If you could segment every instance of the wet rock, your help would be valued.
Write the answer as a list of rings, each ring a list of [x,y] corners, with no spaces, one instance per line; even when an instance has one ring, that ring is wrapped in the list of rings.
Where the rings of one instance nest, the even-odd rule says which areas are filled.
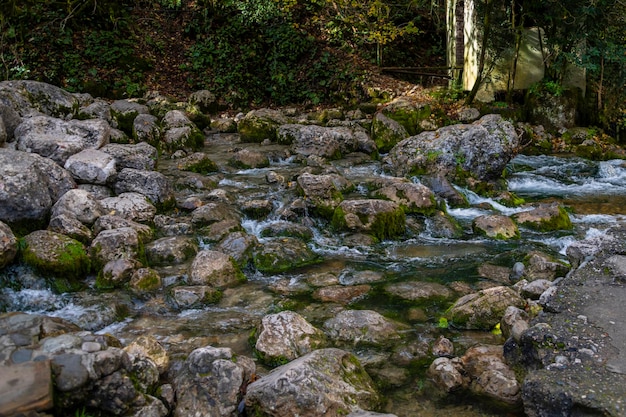
[[[86,225],[93,225],[96,220],[105,213],[101,204],[92,194],[87,191],[79,189],[72,189],[65,193],[52,207],[51,214],[52,218],[62,215],[73,218]]]
[[[437,196],[443,198],[452,207],[468,207],[469,203],[466,197],[452,185],[448,179],[442,173],[432,172],[434,173],[429,173],[421,178],[422,183],[431,189]]]
[[[233,258],[221,252],[205,249],[197,253],[190,267],[188,283],[191,285],[206,285],[214,287],[222,287],[233,286],[246,280],[246,278]]]
[[[441,284],[433,282],[408,281],[389,284],[384,287],[385,292],[393,296],[404,300],[413,301],[419,304],[424,303],[440,302],[450,298],[453,294],[451,290],[445,286]]]
[[[240,231],[231,233],[219,242],[215,247],[215,249],[232,257],[241,268],[247,265],[252,261],[252,254],[254,249],[259,243],[257,238],[253,235],[249,235]]]
[[[97,219],[93,226],[93,231],[94,235],[98,235],[102,231],[128,227],[134,229],[143,243],[147,243],[153,239],[153,231],[149,226],[115,215],[104,215]]]
[[[436,204],[434,194],[429,188],[424,185],[401,181],[402,182],[394,182],[377,190],[373,193],[375,197],[389,200],[395,202],[403,208],[406,213],[431,214],[436,210]]]
[[[253,151],[249,149],[244,148],[237,151],[229,160],[229,164],[234,167],[242,169],[261,168],[267,168],[270,164],[269,159],[267,156],[260,152]]]
[[[155,240],[145,246],[145,252],[149,264],[154,266],[165,265],[180,264],[194,257],[198,251],[198,244],[197,239],[186,236],[175,236],[171,237],[166,237]]]
[[[330,339],[354,345],[384,346],[400,339],[400,325],[389,320],[373,310],[343,310],[334,317],[328,320],[324,323],[323,328]]]
[[[276,369],[248,386],[245,401],[246,410],[264,415],[279,417],[279,416],[296,415],[304,417],[311,417],[323,415],[336,416],[361,409],[377,409],[380,405],[381,399],[372,381],[358,361],[351,353],[338,349],[320,349],[310,353]]]
[[[379,152],[386,153],[399,142],[409,136],[409,134],[405,128],[398,122],[390,118],[379,112],[374,117],[372,121],[372,138],[375,142]]]
[[[133,120],[132,127],[132,134],[133,142],[136,143],[145,142],[153,146],[157,146],[161,135],[161,131],[159,126],[157,117],[150,114],[140,114]]]
[[[294,238],[287,237],[283,238],[273,238],[263,241],[259,246],[254,249],[253,256],[253,262],[255,267],[262,272],[273,273],[286,271],[291,269],[316,263],[319,259],[318,255],[311,250],[304,241]]]
[[[569,216],[563,207],[556,204],[542,204],[536,208],[513,215],[513,219],[521,226],[526,227],[543,232],[571,229],[573,226]]]
[[[118,173],[114,187],[116,194],[131,193],[138,193],[144,195],[154,204],[165,205],[173,201],[173,191],[169,180],[164,174],[154,171],[137,170],[129,168],[124,168]]]
[[[204,308],[207,305],[217,303],[222,297],[222,291],[219,289],[211,286],[203,285],[193,285],[189,286],[177,286],[171,289],[171,296],[177,308],[182,309]]]
[[[478,329],[489,330],[499,323],[507,307],[512,306],[523,308],[525,303],[518,293],[508,287],[498,286],[464,296],[457,300],[447,313],[448,319],[458,326],[468,329]]]
[[[191,214],[191,221],[196,228],[201,228],[212,224],[218,222],[226,220],[235,220],[236,222],[240,222],[241,218],[237,210],[234,210],[232,206],[228,204],[216,202],[210,202],[194,210]]]
[[[289,123],[287,119],[280,111],[265,108],[263,109],[253,110],[247,113],[238,123],[238,131],[243,142],[255,142],[259,143],[266,139],[273,141],[276,139],[276,132],[279,126]]]
[[[440,337],[434,342],[431,350],[433,355],[439,357],[452,357],[454,353],[454,347],[452,343],[449,339],[442,336],[438,336]]]
[[[273,205],[271,201],[266,199],[258,199],[256,200],[252,200],[244,201],[241,206],[241,210],[249,217],[256,219],[262,219],[269,215],[273,210]]]
[[[292,237],[301,239],[304,241],[310,241],[313,237],[313,229],[301,224],[290,222],[280,221],[282,222],[273,222],[261,230],[261,237]]]
[[[525,265],[523,277],[530,281],[541,279],[550,281],[554,281],[558,277],[562,277],[566,275],[569,270],[568,266],[549,255],[538,251],[532,251],[525,257],[524,261]]]
[[[136,144],[120,144],[114,143],[103,146],[100,150],[112,156],[115,160],[117,169],[120,170],[127,168],[150,171],[155,169],[158,155],[157,149],[153,146],[145,142],[143,142]]]
[[[503,215],[482,215],[475,218],[472,224],[472,227],[475,232],[491,238],[502,240],[513,239],[518,239],[520,235],[518,228],[511,218]]]
[[[186,171],[203,174],[209,174],[207,173],[217,172],[219,168],[216,163],[211,160],[208,155],[202,152],[195,152],[190,155],[177,161],[177,167],[179,170]]]
[[[361,285],[353,285],[349,286],[339,285],[331,285],[320,288],[314,291],[312,295],[314,299],[324,302],[329,302],[347,305],[360,299],[367,295],[371,289],[370,285],[363,284]]]
[[[514,372],[505,362],[501,346],[489,345],[479,345],[468,349],[461,359],[463,364],[463,368],[472,380],[470,390],[475,394],[487,397],[499,403],[513,405],[519,405],[521,401],[521,385],[517,380]]]
[[[31,230],[37,227],[49,213],[52,206],[59,198],[69,190],[75,188],[75,183],[68,172],[50,160],[35,154],[0,148],[0,175],[3,191],[0,195],[0,220],[11,226],[19,226]]]
[[[377,238],[382,240],[396,237],[404,232],[406,219],[405,214],[398,204],[390,201],[371,199],[365,199],[361,200],[348,200],[342,201],[336,209],[333,215],[333,225],[339,229],[367,233],[372,235]]]
[[[96,266],[102,267],[110,261],[121,259],[125,259],[133,261],[139,261],[140,240],[137,231],[130,227],[115,228],[117,229],[103,230],[94,238],[90,247],[91,256]]]
[[[297,183],[305,197],[307,205],[316,210],[321,216],[330,217],[336,208],[341,202],[343,198],[342,192],[349,189],[352,185],[346,179],[337,175],[315,175],[308,173],[304,173],[297,177]]]
[[[426,227],[432,237],[439,238],[449,238],[453,239],[462,237],[464,233],[463,228],[456,219],[444,212],[438,210],[426,219]]]
[[[117,100],[112,103],[111,104],[110,108],[112,120],[112,126],[120,130],[124,131],[126,135],[132,137],[133,124],[136,117],[140,114],[149,114],[150,112],[147,106],[128,100]]]
[[[380,282],[386,278],[382,272],[367,270],[357,271],[349,269],[341,272],[339,279],[339,284],[347,286],[365,284]]]
[[[504,337],[508,339],[510,337],[519,342],[522,333],[529,328],[529,315],[523,310],[517,307],[509,306],[506,310],[500,322],[500,328]]]
[[[176,393],[177,402],[174,412],[175,416],[201,415],[212,416],[237,416],[237,408],[239,404],[241,392],[245,392],[245,388],[255,371],[255,366],[252,360],[243,356],[235,356],[230,348],[219,348],[208,346],[193,350],[173,377],[173,383]]]
[[[434,360],[428,369],[428,373],[437,387],[442,390],[449,393],[463,389],[466,389],[469,385],[469,378],[465,377],[462,364],[459,358],[455,358],[439,357]]]
[[[26,120],[15,129],[15,136],[18,150],[28,152],[35,153],[52,160],[63,167],[69,157],[85,149],[98,149],[109,142],[110,126],[103,120],[87,120],[83,121],[75,120],[65,121],[45,116],[37,116]]]
[[[16,256],[18,251],[18,242],[16,237],[13,233],[9,226],[4,223],[0,220],[0,269],[1,269],[12,263]]]
[[[169,366],[169,357],[165,348],[152,336],[142,336],[144,335],[138,337],[125,347],[124,349],[131,357],[148,358],[156,365],[159,373],[162,374],[166,372]]]
[[[145,195],[134,192],[126,192],[114,197],[105,198],[99,201],[105,211],[105,212],[124,218],[124,219],[136,222],[148,222],[153,219],[157,211],[155,206],[148,201]]]
[[[499,283],[504,284],[511,284],[511,268],[485,263],[479,266],[477,271],[480,276]]]
[[[71,280],[83,278],[90,270],[91,266],[91,260],[83,244],[69,237],[54,232],[43,230],[39,230],[31,233],[24,237],[25,246],[22,256],[24,261],[42,272],[51,274],[58,277],[66,277]]]
[[[297,313],[290,311],[285,311],[278,313],[264,316],[260,325],[257,330],[254,348],[263,362],[269,365],[277,365],[286,363],[322,347],[325,345],[325,336],[323,332],[313,326]]]
[[[159,290],[162,286],[162,280],[158,272],[151,268],[139,268],[133,271],[129,284],[129,287],[134,294],[141,296],[146,296]]]
[[[515,155],[519,146],[519,139],[512,124],[504,120],[498,115],[488,115],[469,125],[455,125],[443,127],[434,132],[424,132],[416,136],[409,137],[396,145],[383,161],[390,166],[395,175],[402,176],[411,173],[439,173],[451,179],[457,178],[460,172],[481,181],[489,181],[499,178],[510,159]]]

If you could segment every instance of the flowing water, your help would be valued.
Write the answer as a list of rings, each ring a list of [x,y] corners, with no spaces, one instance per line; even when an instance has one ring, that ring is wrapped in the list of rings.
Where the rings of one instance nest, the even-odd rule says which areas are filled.
[[[520,241],[504,242],[487,239],[471,234],[471,222],[476,216],[495,212],[510,215],[524,208],[508,208],[463,189],[471,204],[472,208],[448,210],[467,231],[461,239],[436,238],[432,235],[427,221],[408,238],[369,246],[348,245],[340,234],[334,233],[319,219],[306,217],[300,221],[311,227],[315,234],[310,246],[324,259],[320,264],[281,274],[263,274],[248,270],[248,283],[224,291],[224,297],[218,304],[202,309],[177,312],[170,309],[164,296],[146,300],[136,300],[121,292],[101,294],[88,290],[78,294],[54,294],[44,278],[22,266],[15,265],[0,272],[0,283],[9,284],[0,291],[0,308],[9,311],[29,311],[64,317],[90,330],[111,333],[127,343],[140,334],[151,334],[169,348],[172,355],[188,353],[192,348],[207,345],[232,347],[237,353],[252,356],[248,337],[263,315],[286,308],[295,309],[318,327],[342,306],[316,301],[305,281],[331,273],[343,285],[367,283],[373,287],[369,294],[352,304],[351,308],[372,309],[405,324],[406,345],[422,346],[442,335],[452,339],[458,352],[476,343],[503,343],[501,336],[487,332],[471,332],[439,327],[439,319],[449,304],[417,305],[390,298],[381,289],[385,283],[407,281],[431,281],[445,284],[462,283],[478,290],[485,282],[476,269],[485,262],[510,267],[531,250],[540,250],[564,260],[568,245],[626,219],[626,167],[622,161],[593,162],[573,157],[539,156],[517,156],[507,168],[509,189],[527,201],[560,201],[569,208],[574,226],[573,231],[545,234],[522,229]],[[409,372],[398,367],[384,368],[389,356],[373,350],[359,349],[353,352],[375,372],[386,373],[388,403],[385,411],[401,416],[486,415],[508,415],[510,411],[486,409],[465,398],[435,395],[423,373],[424,363]],[[280,211],[294,198],[295,190],[290,184],[303,167],[281,147],[258,147],[273,154],[271,166],[265,169],[242,170],[228,169],[213,177],[220,188],[239,202],[254,199],[269,199],[274,204],[275,212],[263,220],[244,219],[242,226],[261,241],[260,231],[269,224],[278,220]],[[355,196],[366,195],[366,182],[373,177],[385,175],[379,163],[365,160],[334,161],[336,170],[356,185]],[[216,136],[205,151],[221,166],[225,167],[233,138]],[[184,269],[173,267],[159,269],[165,282],[174,282],[186,273]],[[265,178],[270,170],[288,179],[284,188],[269,186]],[[169,164],[163,163],[161,169],[167,173]]]

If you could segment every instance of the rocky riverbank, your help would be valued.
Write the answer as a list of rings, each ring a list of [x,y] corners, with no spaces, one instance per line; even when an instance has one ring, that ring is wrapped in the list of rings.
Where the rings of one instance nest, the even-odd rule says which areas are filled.
[[[386,409],[384,390],[403,385],[420,373],[444,395],[467,394],[498,409],[536,416],[578,412],[623,415],[620,389],[604,383],[613,371],[622,376],[619,348],[624,345],[617,316],[602,323],[603,308],[618,305],[624,267],[619,230],[598,243],[582,242],[568,251],[569,264],[534,250],[510,268],[486,263],[478,271],[486,280],[474,288],[460,280],[445,285],[421,280],[389,282],[382,272],[371,270],[344,272],[314,268],[324,260],[311,246],[315,230],[327,229],[328,237],[356,250],[390,240],[404,240],[428,228],[433,236],[455,239],[471,234],[499,241],[516,241],[522,229],[540,233],[573,228],[568,213],[559,204],[529,205],[512,215],[480,215],[466,231],[445,210],[470,204],[455,186],[460,184],[511,206],[519,202],[506,188],[502,171],[524,144],[523,129],[495,114],[481,116],[474,108],[459,113],[454,125],[438,127],[428,108],[402,97],[372,113],[372,108],[302,112],[295,109],[261,109],[230,118],[216,116],[216,99],[208,92],[197,92],[186,103],[173,103],[156,94],[139,101],[108,102],[34,82],[0,82],[0,267],[5,269],[0,307],[7,312],[0,317],[0,370],[11,394],[0,403],[0,415],[50,410],[59,416],[85,409],[95,414],[132,416],[251,415],[328,415],[375,416]],[[71,321],[36,314],[21,313],[10,292],[45,286],[75,295],[82,312]],[[458,347],[432,325],[415,337],[417,324],[425,322],[433,305],[442,327],[486,332],[500,327],[507,343]],[[227,305],[241,308],[222,322],[193,323],[192,319],[152,336],[151,319]],[[370,309],[353,308],[361,299],[382,295],[410,307],[406,316],[391,318]],[[101,330],[130,317],[137,322],[136,338],[122,341]],[[224,173],[249,169],[253,186],[232,187]],[[186,336],[192,326],[216,327],[212,338]],[[367,168],[374,160],[386,175],[349,175],[349,171]],[[256,235],[243,225],[270,217],[275,220]],[[281,272],[300,270],[303,279],[280,279]],[[242,333],[253,348],[241,355]],[[602,295],[602,302],[581,302],[595,298],[589,290]]]

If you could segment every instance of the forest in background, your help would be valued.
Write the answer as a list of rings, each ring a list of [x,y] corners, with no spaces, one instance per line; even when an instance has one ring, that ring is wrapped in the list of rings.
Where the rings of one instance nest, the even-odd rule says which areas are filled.
[[[4,0],[0,6],[0,79],[35,79],[53,84],[74,92],[88,92],[94,96],[111,98],[140,97],[147,91],[156,90],[176,98],[186,98],[191,91],[209,89],[231,107],[297,104],[354,104],[369,98],[361,86],[383,66],[418,67],[445,67],[445,0],[310,0]],[[561,94],[565,62],[572,62],[586,69],[588,80],[586,103],[589,122],[613,131],[626,131],[626,6],[623,0],[568,0],[540,2],[528,0],[476,0],[478,15],[487,29],[482,48],[491,56],[514,55],[522,28],[534,24],[546,32],[546,79],[534,90],[556,95]]]

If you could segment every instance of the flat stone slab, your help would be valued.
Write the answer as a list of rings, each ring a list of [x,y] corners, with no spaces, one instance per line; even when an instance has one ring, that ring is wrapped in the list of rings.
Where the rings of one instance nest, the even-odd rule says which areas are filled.
[[[623,272],[626,262],[622,254],[626,253],[626,225],[610,228],[600,240],[588,243],[595,246],[596,252],[584,260],[579,267],[558,283],[552,296],[544,300],[544,311],[531,323],[531,327],[521,335],[519,346],[510,339],[505,345],[508,359],[519,362],[527,371],[522,387],[524,410],[528,417],[567,415],[581,415],[626,416],[626,308],[626,283]],[[568,254],[575,253],[578,249],[575,247],[568,249]]]
[[[15,365],[5,366],[0,366],[0,416],[9,416],[19,413],[25,413],[31,411],[44,411],[53,408],[53,396],[50,364],[48,360],[36,362],[27,362]]]

